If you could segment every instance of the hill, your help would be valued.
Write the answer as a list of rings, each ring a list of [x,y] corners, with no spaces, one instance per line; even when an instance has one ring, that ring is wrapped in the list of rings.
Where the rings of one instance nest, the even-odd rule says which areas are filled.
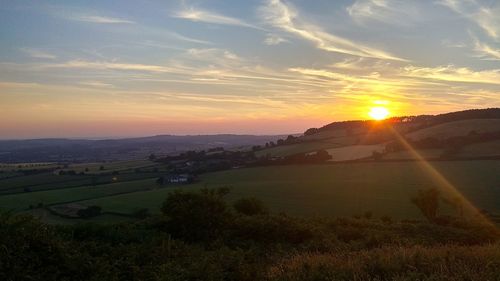
[[[298,137],[289,136],[274,143],[269,143],[256,154],[261,157],[286,157],[303,153],[312,153],[324,149],[332,155],[332,161],[343,161],[369,158],[375,153],[389,154],[402,151],[407,149],[400,143],[403,138],[415,149],[435,149],[430,155],[434,158],[438,158],[443,155],[447,157],[461,155],[459,151],[471,145],[500,139],[500,108],[492,108],[488,109],[479,109],[462,111],[436,115],[427,115],[394,117],[383,121],[361,120],[334,122],[319,128],[311,128],[305,131],[303,135]],[[484,153],[488,150],[486,144],[478,157],[495,156],[499,154],[494,145],[490,148],[491,154]],[[387,156],[388,159],[399,159],[400,157]],[[476,157],[473,153],[469,152],[468,157]]]
[[[0,163],[45,162],[92,162],[116,160],[144,159],[152,153],[163,155],[182,151],[207,149],[221,147],[232,149],[245,148],[276,140],[283,137],[279,135],[243,135],[221,134],[219,135],[188,135],[184,136],[168,135],[161,135],[148,137],[116,139],[93,140],[87,139],[42,139],[20,140],[6,140],[0,141]]]

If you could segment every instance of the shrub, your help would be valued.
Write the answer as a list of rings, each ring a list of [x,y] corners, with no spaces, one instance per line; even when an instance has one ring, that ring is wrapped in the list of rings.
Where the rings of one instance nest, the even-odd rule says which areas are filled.
[[[267,214],[268,212],[267,208],[264,205],[261,201],[255,198],[243,198],[238,200],[233,204],[233,208],[239,213],[245,215],[254,215]]]
[[[198,193],[180,191],[178,190],[169,194],[162,206],[161,211],[170,218],[167,224],[167,229],[176,237],[189,241],[207,241],[221,235],[231,217],[231,214],[223,198],[227,193],[227,189],[205,189]]]
[[[419,190],[417,196],[411,199],[411,202],[417,206],[422,213],[424,217],[428,219],[431,223],[436,221],[439,205],[440,191],[435,188],[431,189],[423,190]]]

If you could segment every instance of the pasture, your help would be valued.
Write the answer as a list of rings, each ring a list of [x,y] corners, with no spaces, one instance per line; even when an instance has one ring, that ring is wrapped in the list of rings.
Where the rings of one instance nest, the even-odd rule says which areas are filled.
[[[152,178],[150,179],[140,180],[100,185],[58,189],[45,191],[22,193],[0,196],[0,205],[3,209],[19,211],[28,209],[30,205],[35,206],[41,203],[44,205],[50,205],[59,203],[76,202],[83,200],[104,197],[118,194],[149,190],[157,187],[155,182],[157,178]]]
[[[410,198],[416,194],[417,190],[440,186],[421,166],[419,162],[387,162],[385,163],[347,163],[331,165],[312,165],[261,167],[226,171],[202,175],[200,183],[179,187],[191,190],[206,187],[214,187],[229,186],[232,190],[228,199],[233,200],[242,197],[255,197],[260,199],[273,211],[302,216],[349,216],[370,211],[377,216],[387,215],[397,218],[420,218],[419,210],[410,203]],[[500,173],[500,161],[442,161],[430,163],[477,207],[495,213],[500,212],[500,189],[498,177]],[[153,212],[157,212],[167,194],[176,188],[159,189],[94,199],[80,202],[81,204],[102,206],[103,210],[124,213],[130,213],[141,208],[148,208]]]
[[[0,180],[4,189],[9,187],[23,188],[22,184],[39,182],[40,186],[54,189],[0,195],[0,208],[17,212],[28,211],[31,206],[52,206],[75,202],[84,205],[99,205],[104,212],[131,214],[140,209],[147,208],[153,213],[157,212],[168,193],[176,189],[197,190],[204,187],[215,188],[224,186],[232,188],[227,200],[232,201],[242,197],[255,197],[261,200],[275,213],[283,212],[288,214],[302,216],[344,216],[361,215],[366,212],[371,212],[376,216],[387,215],[397,219],[412,218],[420,218],[419,210],[410,203],[410,198],[416,194],[418,190],[439,186],[438,182],[421,166],[422,162],[413,161],[409,162],[361,162],[311,165],[274,166],[228,170],[220,172],[201,174],[199,182],[189,185],[177,185],[157,186],[156,180],[160,173],[115,174],[118,182],[93,185],[75,186],[84,182],[93,176],[41,174]],[[500,172],[500,160],[481,161],[435,161],[430,163],[477,207],[493,213],[500,213],[500,183],[498,179]],[[58,219],[44,213],[43,218],[52,221],[68,222],[68,219]],[[356,147],[365,154],[374,147],[370,147]],[[113,216],[107,215],[106,220],[114,221]],[[450,209],[443,202],[445,210]],[[104,217],[91,220],[104,220]],[[112,175],[100,175],[104,178]],[[339,158],[341,151],[336,151]],[[41,213],[33,210],[35,215]]]

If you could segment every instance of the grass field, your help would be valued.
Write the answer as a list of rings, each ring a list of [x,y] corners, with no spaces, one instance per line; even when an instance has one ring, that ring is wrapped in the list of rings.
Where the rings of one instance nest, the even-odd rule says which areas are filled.
[[[257,152],[256,155],[260,157],[266,155],[282,157],[299,153],[303,153],[314,152],[323,149],[328,149],[346,146],[354,144],[359,138],[355,136],[349,136],[347,137],[341,137],[325,140],[306,142],[288,145],[282,145],[262,150]]]
[[[3,209],[12,210],[25,210],[31,205],[35,206],[40,203],[47,205],[65,202],[69,202],[108,196],[123,193],[147,190],[150,189],[157,188],[156,182],[156,178],[153,178],[144,180],[132,181],[119,183],[91,186],[80,187],[46,191],[34,192],[16,194],[0,196],[0,205]]]
[[[500,127],[500,119],[469,119],[471,120],[466,120],[450,122],[434,126],[413,132],[406,135],[409,139],[416,140],[420,140],[429,137],[440,139],[444,139],[457,136],[465,136],[472,131],[476,131],[477,133],[492,132],[498,131]]]
[[[132,170],[137,168],[141,168],[153,166],[157,166],[158,164],[154,162],[147,160],[132,160],[128,161],[122,161],[108,162],[94,163],[72,164],[61,170],[73,170],[77,172],[84,172],[88,174],[95,174],[108,173],[114,171],[125,171]],[[101,166],[105,169],[100,171]]]
[[[359,163],[328,165],[262,167],[227,171],[203,175],[201,183],[181,187],[190,190],[206,187],[231,186],[232,190],[229,199],[252,196],[260,199],[275,212],[284,212],[295,215],[346,216],[372,211],[376,215],[387,215],[398,218],[411,218],[420,217],[419,211],[410,203],[410,198],[415,195],[418,189],[428,188],[437,186],[436,182],[423,170],[417,162],[395,162],[393,163]],[[449,181],[478,207],[496,213],[500,212],[500,189],[498,175],[500,171],[500,161],[451,161],[432,163]],[[172,188],[163,189],[99,198],[81,202],[88,205],[98,204],[106,211],[129,213],[140,208],[148,208],[155,213]]]
[[[497,140],[493,141],[474,144],[469,145],[465,147],[459,152],[459,156],[466,157],[489,156],[496,156],[500,155],[500,140]]]
[[[346,161],[360,159],[370,157],[374,151],[381,152],[384,150],[385,144],[377,144],[375,145],[357,145],[341,147],[337,148],[329,149],[327,151],[332,157],[331,161]]]
[[[56,175],[52,173],[39,174],[0,180],[0,195],[19,193],[24,193],[25,188],[29,188],[32,192],[48,190],[61,189],[84,186],[96,185],[123,182],[158,177],[165,173],[159,172],[136,173],[132,172],[131,173],[112,175],[64,175]]]

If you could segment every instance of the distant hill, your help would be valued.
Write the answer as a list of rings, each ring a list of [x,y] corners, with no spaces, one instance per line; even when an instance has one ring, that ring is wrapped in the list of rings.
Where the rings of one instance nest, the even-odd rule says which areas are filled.
[[[228,149],[248,149],[254,145],[262,145],[267,142],[273,141],[285,137],[281,135],[274,136],[270,135],[244,135],[220,134],[218,135],[189,135],[185,136],[167,135],[161,135],[148,137],[100,140],[76,139],[47,139],[13,140],[0,141],[0,163],[39,162],[59,162],[63,161],[78,162],[122,160],[145,158],[152,153],[159,155],[163,155],[190,150],[199,150],[220,147]]]
[[[500,137],[500,108],[490,108],[486,109],[475,109],[435,115],[404,116],[391,118],[382,122],[370,120],[359,120],[336,122],[331,123],[319,128],[311,128],[305,131],[303,135],[298,137],[289,137],[280,140],[276,143],[267,144],[266,148],[257,152],[259,156],[284,157],[301,153],[310,153],[320,150],[327,150],[332,156],[332,161],[352,160],[372,157],[373,152],[382,153],[386,152],[386,145],[396,141],[400,138],[404,138],[411,142],[419,149],[429,149],[433,151],[422,151],[423,154],[438,157],[451,150],[456,155],[466,155],[458,151],[465,147],[474,143],[493,141]],[[488,143],[481,145],[481,157],[488,155],[500,155],[500,151],[495,151],[497,145],[492,142],[490,149]],[[392,150],[398,150],[398,155],[411,155],[401,152],[401,146],[396,148],[392,146]],[[468,157],[474,157],[473,153],[468,153]],[[388,159],[393,156],[386,155]]]

